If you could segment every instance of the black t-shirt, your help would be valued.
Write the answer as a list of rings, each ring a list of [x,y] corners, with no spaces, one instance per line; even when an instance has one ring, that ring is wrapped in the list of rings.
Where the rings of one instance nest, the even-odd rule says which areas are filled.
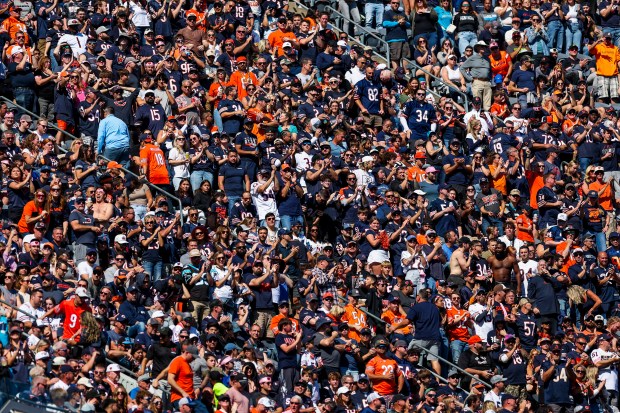
[[[172,343],[165,345],[161,343],[155,343],[148,349],[147,354],[147,359],[153,361],[152,368],[152,377],[154,378],[158,376],[170,363],[177,355],[177,346]]]
[[[7,68],[9,76],[9,79],[13,88],[21,87],[28,88],[34,88],[35,86],[34,73],[32,69],[32,65],[27,62],[21,70],[17,70],[18,63],[13,62],[8,64]]]

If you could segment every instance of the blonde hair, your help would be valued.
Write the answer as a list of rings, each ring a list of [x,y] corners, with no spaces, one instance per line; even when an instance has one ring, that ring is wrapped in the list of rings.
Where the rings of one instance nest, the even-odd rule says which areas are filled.
[[[494,412],[498,411],[497,410],[495,402],[491,401],[485,401],[483,405],[481,411],[486,412],[490,411]]]
[[[567,294],[569,298],[573,303],[577,304],[581,304],[585,302],[584,293],[585,295],[586,291],[583,287],[576,285],[571,285],[567,290]]]

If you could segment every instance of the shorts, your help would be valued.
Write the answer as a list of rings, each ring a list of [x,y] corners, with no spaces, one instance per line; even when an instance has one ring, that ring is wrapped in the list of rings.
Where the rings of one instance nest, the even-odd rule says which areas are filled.
[[[435,340],[419,340],[415,339],[410,342],[409,349],[414,348],[422,348],[428,350],[428,352],[422,350],[422,353],[425,353],[427,360],[432,361],[438,360],[437,354],[439,356],[440,346],[440,342]]]
[[[57,121],[57,125],[60,130],[73,134],[74,134],[75,130],[75,125],[69,124],[65,121],[58,119]]]
[[[410,45],[405,41],[396,41],[388,43],[390,52],[390,60],[394,62],[398,62],[402,59],[410,59]]]
[[[606,77],[608,76],[602,76],[598,75],[596,79],[597,83],[596,91],[599,98],[616,98],[619,96],[618,93],[619,84],[617,76]]]
[[[365,125],[368,127],[374,128],[378,128],[382,127],[383,123],[383,121],[382,117],[378,115],[368,114],[364,114],[363,116]]]

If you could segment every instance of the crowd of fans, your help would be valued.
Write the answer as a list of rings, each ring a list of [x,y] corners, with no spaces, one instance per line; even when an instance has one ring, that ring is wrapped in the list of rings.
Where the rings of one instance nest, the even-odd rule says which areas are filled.
[[[617,0],[596,2],[517,0],[389,0],[340,0],[330,4],[346,18],[335,21],[324,0],[294,7],[284,0],[146,0],[112,1],[0,0],[0,159],[2,204],[0,242],[0,399],[10,396],[75,412],[142,413],[530,413],[617,412],[620,405],[618,378],[620,325],[619,118],[620,11]]]

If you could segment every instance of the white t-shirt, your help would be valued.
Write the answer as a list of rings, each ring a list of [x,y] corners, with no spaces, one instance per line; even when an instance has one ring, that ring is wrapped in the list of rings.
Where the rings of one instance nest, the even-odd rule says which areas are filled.
[[[311,167],[311,163],[312,155],[302,151],[303,152],[297,153],[295,155],[295,161],[297,166],[296,169],[299,172],[304,172],[307,170]]]
[[[32,321],[32,318],[23,313],[24,312],[31,315],[36,317],[37,319],[41,317],[45,314],[45,311],[41,308],[36,309],[32,306],[30,302],[26,302],[20,306],[17,318],[17,320],[23,322]]]
[[[174,177],[179,178],[189,178],[190,175],[188,163],[184,163],[173,166]],[[170,151],[168,156],[169,160],[175,160],[175,161],[188,159],[185,152],[181,153],[179,149],[174,146]]]
[[[476,334],[481,338],[483,343],[486,343],[489,332],[493,330],[493,316],[492,311],[488,311],[486,317],[480,322],[476,321],[477,317],[484,312],[488,307],[477,302],[476,302],[469,306],[469,310],[472,319],[474,323],[474,329]]]
[[[225,283],[220,287],[216,287],[213,292],[213,297],[221,300],[225,300],[232,299],[233,293],[231,286]],[[220,269],[214,265],[210,270],[211,276],[215,282],[222,280],[228,273],[227,269]]]
[[[519,265],[521,279],[522,289],[522,295],[527,297],[527,290],[529,279],[537,274],[537,267],[538,263],[533,260],[529,260],[526,262],[518,262],[518,267]]]
[[[504,393],[500,393],[498,396],[494,391],[490,391],[485,395],[484,400],[485,402],[490,401],[494,402],[496,405],[498,409],[502,407],[501,398],[503,394]]]
[[[608,390],[612,390],[617,391],[618,381],[618,375],[617,370],[615,366],[611,365],[604,368],[599,368],[598,373],[599,371],[598,378],[600,380],[606,380],[605,387]],[[592,363],[596,364],[601,361],[610,359],[615,357],[617,355],[615,353],[603,350],[599,348],[592,351],[590,356]]]
[[[77,273],[79,278],[83,274],[87,274],[89,280],[90,278],[91,280],[93,273],[93,267],[86,261],[82,261],[77,267]]]

